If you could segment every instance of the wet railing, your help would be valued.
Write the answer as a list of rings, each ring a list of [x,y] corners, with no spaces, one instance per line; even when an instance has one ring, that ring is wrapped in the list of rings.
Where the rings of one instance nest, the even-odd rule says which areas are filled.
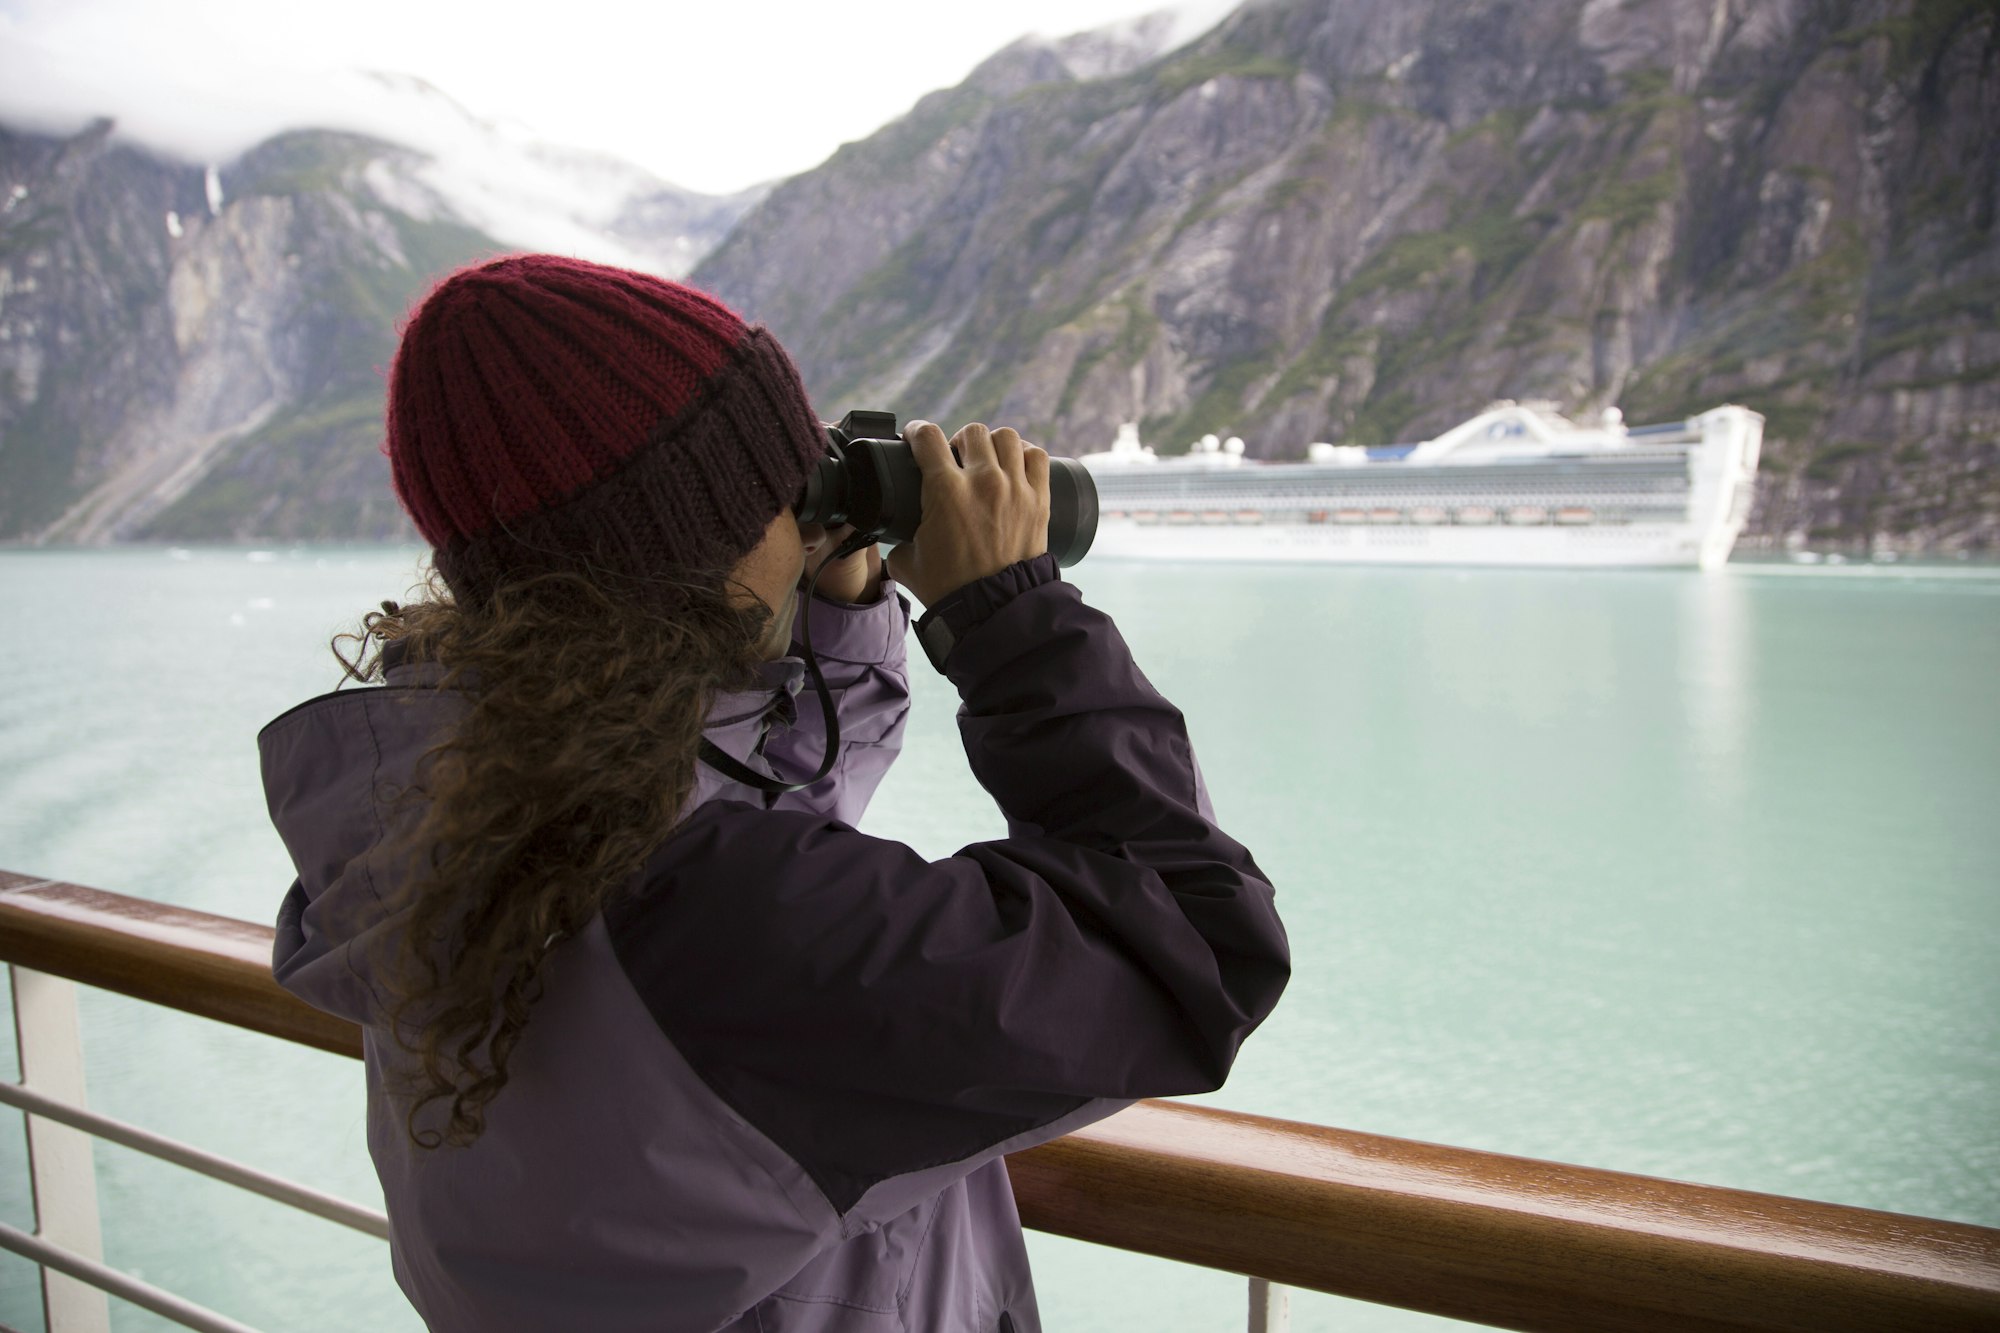
[[[1796,1330],[1808,1332],[2000,1329],[2000,1230],[1439,1146],[1166,1102],[1149,1102],[1058,1141],[1009,1157],[1023,1222],[1048,1232],[1247,1276],[1252,1333],[1284,1327],[1286,1287],[1299,1287],[1518,1330]],[[64,883],[0,872],[0,958],[12,966],[23,1084],[0,1084],[0,1099],[27,1112],[38,1232],[0,1228],[0,1244],[42,1265],[51,1333],[105,1328],[105,1290],[197,1329],[242,1330],[242,1326],[102,1264],[87,1132],[100,1135],[381,1236],[382,1216],[95,1115],[85,1108],[72,983],[86,984],[349,1056],[361,1054],[360,1030],[299,1003],[271,981],[269,928]]]

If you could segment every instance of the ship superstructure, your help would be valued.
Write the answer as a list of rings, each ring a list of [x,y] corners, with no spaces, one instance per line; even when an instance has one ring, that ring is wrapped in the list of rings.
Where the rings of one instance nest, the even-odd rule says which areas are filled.
[[[1241,441],[1206,438],[1185,456],[1159,457],[1126,425],[1111,450],[1082,456],[1097,484],[1102,517],[1092,556],[1243,560],[1586,566],[1719,566],[1725,561],[1748,516],[1761,439],[1763,417],[1740,406],[1719,407],[1683,421],[1628,429],[1612,408],[1597,427],[1578,426],[1549,404],[1503,401],[1437,438],[1418,444],[1381,447],[1312,445],[1304,462],[1266,462],[1245,458]]]

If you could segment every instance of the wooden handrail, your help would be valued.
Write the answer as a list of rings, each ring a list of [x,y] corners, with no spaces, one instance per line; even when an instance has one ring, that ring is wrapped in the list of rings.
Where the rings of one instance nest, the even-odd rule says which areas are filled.
[[[1168,1102],[1148,1102],[1056,1142],[1012,1155],[1008,1161],[1024,1223],[1045,1231],[1292,1285],[1508,1328],[1537,1331],[1692,1329],[1875,1331],[2000,1329],[2000,1230],[1433,1145]],[[269,928],[84,887],[0,872],[0,960],[343,1054],[360,1055],[360,1030],[300,1003],[271,981]]]
[[[270,974],[274,931],[268,926],[84,887],[0,871],[0,960],[332,1052],[361,1058],[360,1028],[314,1008],[279,988]]]

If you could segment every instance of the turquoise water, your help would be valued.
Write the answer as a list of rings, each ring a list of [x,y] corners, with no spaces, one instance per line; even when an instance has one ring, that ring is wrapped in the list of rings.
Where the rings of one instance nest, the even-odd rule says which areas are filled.
[[[1357,1129],[2000,1226],[2000,571],[1975,568],[1734,566],[1715,575],[1084,564],[1074,580],[1118,617],[1152,679],[1186,711],[1222,822],[1253,849],[1278,886],[1296,951],[1296,980],[1214,1104]],[[412,578],[411,550],[300,550],[0,552],[0,866],[267,921],[291,874],[263,813],[251,737],[264,720],[335,680],[325,638]],[[92,992],[83,1007],[91,1102],[101,1110],[359,1200],[377,1203],[364,1149],[359,1070],[350,1062]],[[105,1144],[96,1149],[110,1262],[271,1330],[412,1329],[379,1244]],[[1051,1330],[1240,1328],[1240,1279],[1032,1236]],[[948,686],[923,671],[907,752],[878,795],[867,826],[937,856],[1000,829],[959,754]],[[1445,1322],[1295,1293],[1295,1330],[1406,1330]],[[0,1132],[0,1221],[32,1227],[20,1135]],[[32,1269],[0,1254],[0,1324],[40,1328]],[[168,1326],[113,1302],[117,1330]]]

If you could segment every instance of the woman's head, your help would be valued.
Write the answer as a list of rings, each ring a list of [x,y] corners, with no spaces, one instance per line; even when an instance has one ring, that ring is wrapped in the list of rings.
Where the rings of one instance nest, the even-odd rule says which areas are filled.
[[[760,544],[774,518],[788,509],[826,440],[791,362],[774,338],[698,291],[664,279],[555,256],[525,254],[454,272],[424,300],[407,324],[391,373],[386,449],[401,504],[434,550],[438,568],[460,602],[481,602],[502,584],[556,571],[583,574],[616,593],[670,602],[690,576],[728,572]]]

